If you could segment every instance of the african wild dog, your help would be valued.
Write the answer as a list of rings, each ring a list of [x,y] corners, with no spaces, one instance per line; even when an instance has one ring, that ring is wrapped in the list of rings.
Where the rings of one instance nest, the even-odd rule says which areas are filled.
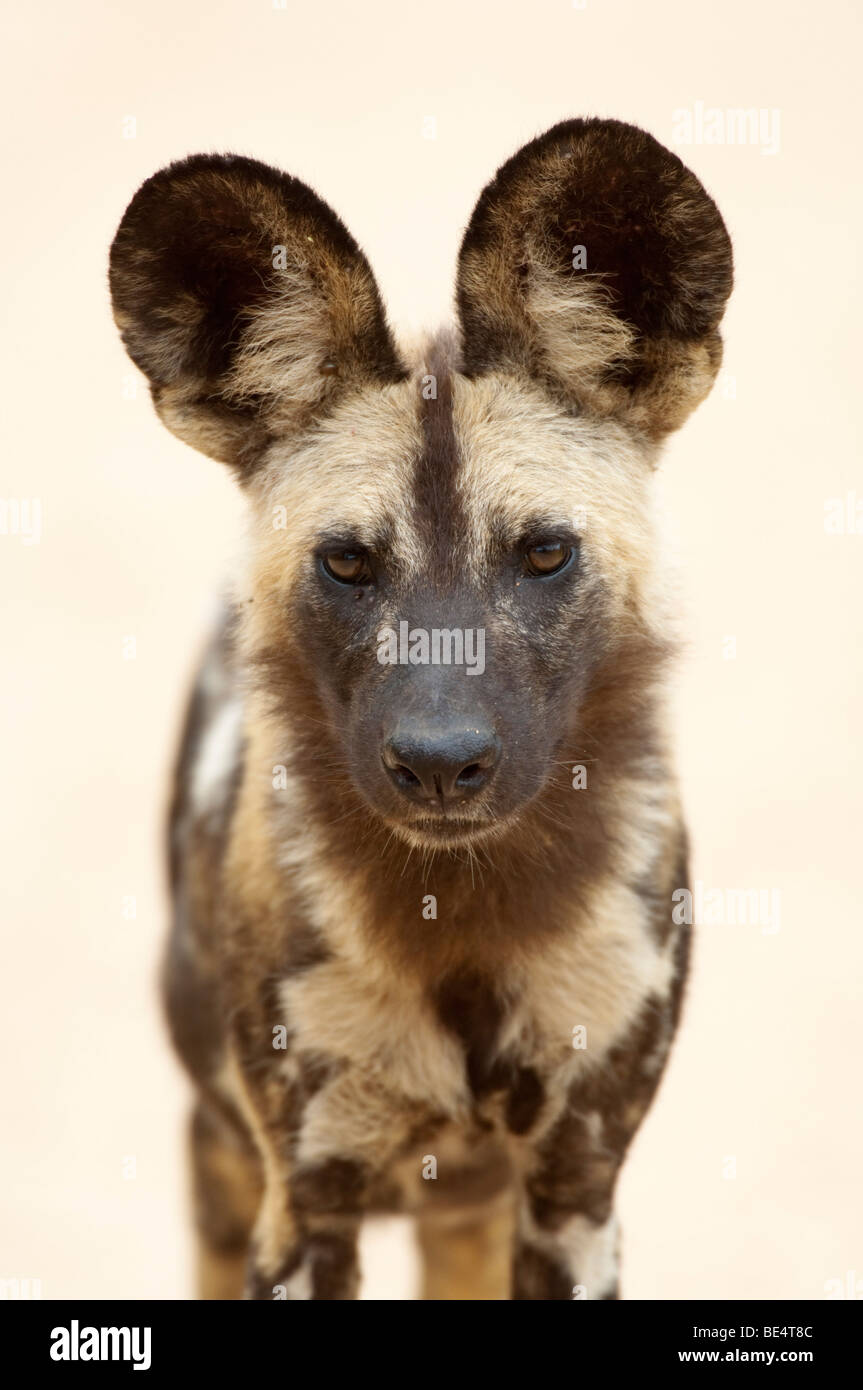
[[[623,1156],[656,1090],[678,1020],[689,936],[672,918],[672,892],[686,883],[686,841],[669,747],[666,699],[675,609],[652,516],[651,477],[663,440],[708,393],[721,359],[718,325],[731,287],[731,246],[718,211],[693,174],[650,136],[621,122],[587,119],[560,124],[515,154],[482,193],[461,246],[457,279],[458,333],[440,335],[410,361],[396,348],[368,262],[335,214],[303,183],[243,156],[194,156],[155,174],[132,199],[111,251],[114,313],[131,356],[149,377],[157,413],[178,437],[233,467],[249,502],[252,534],[247,571],[200,673],[181,746],[169,846],[175,917],[165,978],[175,1042],[199,1089],[192,1142],[203,1295],[336,1300],[357,1295],[357,1231],[364,1212],[398,1209],[416,1214],[428,1299],[616,1297],[618,1241],[612,1199]],[[484,632],[484,671],[422,660],[422,633]],[[413,660],[379,661],[382,630],[407,622]]]

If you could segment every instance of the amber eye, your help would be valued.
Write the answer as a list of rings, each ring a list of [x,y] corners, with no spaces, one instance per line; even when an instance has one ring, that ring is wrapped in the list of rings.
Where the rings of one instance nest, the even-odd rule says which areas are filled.
[[[366,555],[364,551],[346,548],[329,552],[322,556],[323,567],[330,577],[344,584],[358,584],[370,578],[370,574]]]
[[[525,561],[528,571],[532,574],[539,576],[551,575],[564,568],[572,554],[572,547],[561,542],[552,542],[533,546],[525,551]]]

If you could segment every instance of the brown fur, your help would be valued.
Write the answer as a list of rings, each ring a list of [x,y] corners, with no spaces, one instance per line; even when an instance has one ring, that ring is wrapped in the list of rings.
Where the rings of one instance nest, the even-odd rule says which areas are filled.
[[[600,415],[621,415],[654,440],[677,428],[709,390],[722,359],[718,327],[731,286],[731,248],[720,214],[691,172],[649,135],[623,123],[596,119],[563,122],[523,148],[499,170],[477,205],[461,247],[458,290],[467,371],[525,370],[546,380],[555,391]],[[573,270],[573,252],[577,245],[586,248],[586,269]]]
[[[300,181],[252,160],[228,155],[192,157],[163,169],[144,184],[128,208],[111,251],[111,287],[115,315],[129,354],[151,380],[154,402],[163,421],[186,442],[220,460],[245,468],[280,431],[299,426],[338,392],[369,381],[397,380],[402,374],[374,280],[365,258],[335,214]]]

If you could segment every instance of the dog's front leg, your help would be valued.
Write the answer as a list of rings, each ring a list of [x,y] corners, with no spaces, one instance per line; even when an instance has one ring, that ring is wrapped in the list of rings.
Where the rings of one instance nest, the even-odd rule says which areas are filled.
[[[282,1076],[262,1074],[261,1069],[237,1070],[244,1111],[261,1156],[264,1179],[263,1194],[251,1238],[245,1296],[256,1300],[351,1299],[357,1297],[358,1281],[357,1239],[367,1191],[367,1165],[349,1156],[336,1122],[329,1125],[329,1143],[314,1142],[309,1153],[309,1137],[317,1138],[309,1120],[316,1107],[304,1104],[303,1089],[285,1085]]]
[[[246,1296],[255,1299],[354,1299],[358,1293],[359,1276],[357,1243],[360,1225],[370,1197],[389,1177],[391,1163],[405,1148],[420,1121],[429,1119],[424,1106],[407,1104],[402,1096],[389,1093],[377,1076],[367,1077],[344,1061],[325,1065],[319,1057],[308,1085],[292,1088],[272,1076],[267,1083],[258,1070],[246,1073],[246,1096],[254,1107],[253,1128],[263,1162],[264,1192],[252,1238]]]
[[[357,1241],[362,1213],[362,1193],[356,1182],[352,1160],[335,1157],[313,1167],[288,1172],[284,1165],[271,1164],[252,1243],[247,1283],[247,1298],[262,1300],[342,1300],[356,1298],[359,1284]]]
[[[596,1223],[582,1213],[569,1213],[554,1233],[544,1231],[531,1224],[523,1225],[516,1243],[513,1274],[513,1298],[523,1300],[615,1299],[619,1297],[618,1278],[618,1235],[616,1219],[612,1214],[604,1223]]]
[[[522,1188],[514,1259],[513,1299],[606,1299],[618,1297],[618,1232],[613,1210],[615,1185],[630,1143],[651,1102],[661,1075],[676,1022],[675,1000],[670,997],[662,1004],[654,999],[621,1042],[608,1052],[604,1063],[587,1076],[571,1080],[562,1109],[529,1148],[521,1164]]]
[[[551,1143],[538,1154],[533,1168],[526,1177],[520,1203],[513,1261],[512,1298],[521,1300],[606,1299],[618,1297],[618,1229],[612,1206],[618,1163],[595,1142],[581,1116],[567,1115],[558,1127]]]

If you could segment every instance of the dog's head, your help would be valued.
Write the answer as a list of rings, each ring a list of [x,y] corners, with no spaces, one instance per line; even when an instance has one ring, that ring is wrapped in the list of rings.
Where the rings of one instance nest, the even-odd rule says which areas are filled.
[[[458,332],[405,361],[393,341],[370,266],[338,217],[303,183],[247,158],[201,155],[171,166],[147,181],[128,208],[111,251],[111,285],[116,319],[131,357],[149,378],[157,412],[178,437],[235,468],[256,518],[243,642],[290,727],[295,767],[308,784],[355,799],[414,843],[450,843],[498,830],[551,785],[575,739],[595,740],[602,721],[621,720],[666,646],[661,562],[651,518],[650,478],[660,443],[708,393],[722,356],[718,327],[731,285],[731,247],[719,212],[694,175],[648,134],[615,121],[577,120],[557,126],[510,158],[481,195],[462,243],[457,277]]]

